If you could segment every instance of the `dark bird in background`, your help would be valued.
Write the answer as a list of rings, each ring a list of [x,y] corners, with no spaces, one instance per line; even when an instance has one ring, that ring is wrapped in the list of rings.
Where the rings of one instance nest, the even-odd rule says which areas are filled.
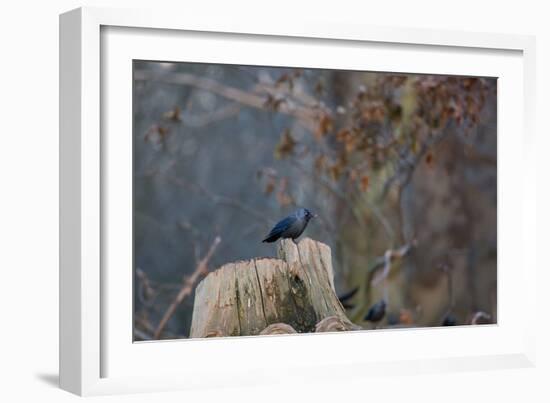
[[[457,324],[457,320],[455,316],[451,313],[448,313],[445,317],[442,323],[442,326],[456,326]]]
[[[292,214],[278,222],[262,242],[267,242],[269,243],[277,241],[279,239],[291,238],[296,244],[296,239],[302,234],[311,218],[316,217],[310,211],[304,208],[301,208]]]
[[[349,300],[355,295],[359,288],[360,287],[356,287],[345,293],[338,296],[338,298],[343,307],[348,310],[353,309],[353,305],[349,303]]]
[[[364,319],[371,322],[376,323],[382,320],[385,314],[386,308],[386,303],[384,299],[383,299],[378,302],[373,305],[372,305]]]
[[[396,312],[392,312],[387,314],[387,322],[388,326],[396,326],[400,324],[401,323],[400,319],[399,314],[395,313]]]

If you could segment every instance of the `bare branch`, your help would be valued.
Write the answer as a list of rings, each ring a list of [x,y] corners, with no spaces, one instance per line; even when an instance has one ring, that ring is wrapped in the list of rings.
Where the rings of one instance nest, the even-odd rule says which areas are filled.
[[[234,116],[238,115],[240,108],[237,104],[232,103],[216,110],[212,112],[205,113],[198,115],[195,113],[190,113],[186,114],[182,117],[182,121],[184,125],[189,127],[196,128],[201,128],[210,124],[224,120]]]
[[[440,323],[444,321],[447,316],[453,311],[455,303],[454,297],[453,286],[452,272],[451,268],[448,264],[444,263],[440,266],[440,270],[442,270],[447,277],[448,299],[448,305],[446,310],[440,321]]]
[[[156,81],[171,84],[191,86],[210,92],[225,98],[256,109],[266,109],[266,98],[262,96],[237,88],[225,85],[215,80],[198,76],[188,73],[165,72],[161,73],[142,70],[135,70],[133,79],[143,81]],[[279,102],[277,108],[278,112],[296,117],[304,126],[311,130],[315,130],[317,117],[315,112],[308,108],[297,106],[290,107],[286,102]]]
[[[367,287],[367,294],[371,286],[375,286],[387,278],[391,269],[391,263],[397,259],[402,259],[409,255],[412,250],[416,247],[418,241],[414,240],[409,243],[403,245],[396,249],[387,249],[383,256],[377,257],[368,269],[366,281]],[[357,306],[351,317],[352,321],[360,320],[364,313],[365,304],[361,306]],[[374,277],[380,269],[384,269],[380,275],[375,278]],[[384,290],[384,299],[388,298],[386,287]],[[365,303],[368,304],[370,296],[365,297]]]
[[[412,160],[402,153],[399,153],[401,159],[401,163],[397,170],[397,172],[385,182],[380,196],[379,201],[383,201],[386,197],[395,181],[402,190],[410,181],[415,170],[418,165],[430,148],[434,147],[444,139],[450,131],[450,122],[445,127],[429,137],[421,146],[420,150],[413,156]],[[406,145],[404,146],[408,148],[410,146]]]
[[[221,241],[221,239],[218,235],[214,240],[209,250],[202,260],[200,260],[194,272],[190,277],[186,278],[179,292],[166,311],[155,331],[153,338],[158,340],[167,323],[173,315],[178,307],[186,297],[190,295],[197,281],[208,272],[208,263]]]
[[[146,316],[135,315],[134,317],[135,327],[140,326],[149,334],[153,334],[155,329],[154,328],[149,321]],[[151,338],[151,336],[148,337]]]
[[[152,286],[151,282],[144,271],[138,267],[136,269],[136,275],[139,282],[138,287],[138,297],[140,301],[144,306],[148,307],[152,306],[157,295],[156,292]]]
[[[338,189],[332,186],[325,178],[310,171],[297,161],[291,158],[290,162],[300,171],[305,175],[309,176],[312,180],[316,182],[326,189],[330,193],[338,199],[345,204],[345,205],[349,210],[352,216],[360,227],[360,228],[365,229],[365,224],[361,217],[361,215],[353,205],[349,199],[345,194]]]
[[[411,243],[403,245],[399,248],[394,250],[390,249],[386,250],[383,256],[378,258],[373,266],[369,270],[370,273],[373,273],[379,269],[383,267],[384,269],[382,273],[372,280],[371,284],[376,287],[382,280],[386,279],[389,274],[391,267],[391,262],[396,259],[400,259],[404,257],[409,254],[409,253],[416,244],[415,239]]]
[[[215,204],[220,204],[232,207],[237,209],[268,224],[271,224],[271,220],[260,212],[245,204],[226,196],[215,194],[199,184],[186,179],[171,176],[163,175],[168,181],[180,187],[191,188],[202,194],[212,201]]]
[[[134,338],[138,338],[142,340],[151,340],[151,336],[148,334],[135,327],[134,328],[133,330],[134,334]]]
[[[483,321],[488,321],[491,319],[491,315],[487,313],[482,311],[479,311],[475,313],[471,320],[471,324],[474,325],[481,324],[478,322]]]

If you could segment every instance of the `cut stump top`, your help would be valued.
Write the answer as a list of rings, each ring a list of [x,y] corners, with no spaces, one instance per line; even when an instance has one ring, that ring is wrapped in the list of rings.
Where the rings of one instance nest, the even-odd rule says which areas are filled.
[[[242,336],[281,333],[290,333],[294,330],[299,333],[315,332],[318,323],[330,317],[341,324],[330,328],[336,330],[349,330],[358,328],[349,321],[335,293],[330,247],[322,243],[306,238],[297,245],[290,240],[281,240],[278,246],[278,258],[258,258],[226,264],[211,273],[199,283],[196,290],[190,337]],[[317,331],[327,331],[325,326],[317,327]],[[286,329],[285,331],[271,332],[274,328]]]

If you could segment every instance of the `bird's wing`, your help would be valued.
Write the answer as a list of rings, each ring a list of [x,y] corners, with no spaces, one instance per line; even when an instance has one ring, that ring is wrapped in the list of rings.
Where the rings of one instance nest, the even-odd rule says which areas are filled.
[[[338,299],[341,301],[339,302],[344,302],[350,299],[355,295],[359,288],[360,287],[356,287],[343,294],[338,296]]]
[[[296,223],[297,219],[295,216],[289,216],[278,222],[273,228],[270,232],[268,236],[272,236],[275,235],[280,234],[289,228],[294,224]]]

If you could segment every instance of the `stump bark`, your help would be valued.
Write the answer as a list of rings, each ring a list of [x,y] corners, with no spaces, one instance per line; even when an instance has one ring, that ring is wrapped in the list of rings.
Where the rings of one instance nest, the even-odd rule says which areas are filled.
[[[245,336],[249,335],[351,330],[359,329],[348,318],[335,293],[331,254],[330,248],[325,244],[305,238],[297,245],[290,240],[282,240],[278,246],[278,258],[260,258],[226,264],[210,274],[200,282],[196,289],[190,337]],[[338,325],[326,326],[327,321]]]

